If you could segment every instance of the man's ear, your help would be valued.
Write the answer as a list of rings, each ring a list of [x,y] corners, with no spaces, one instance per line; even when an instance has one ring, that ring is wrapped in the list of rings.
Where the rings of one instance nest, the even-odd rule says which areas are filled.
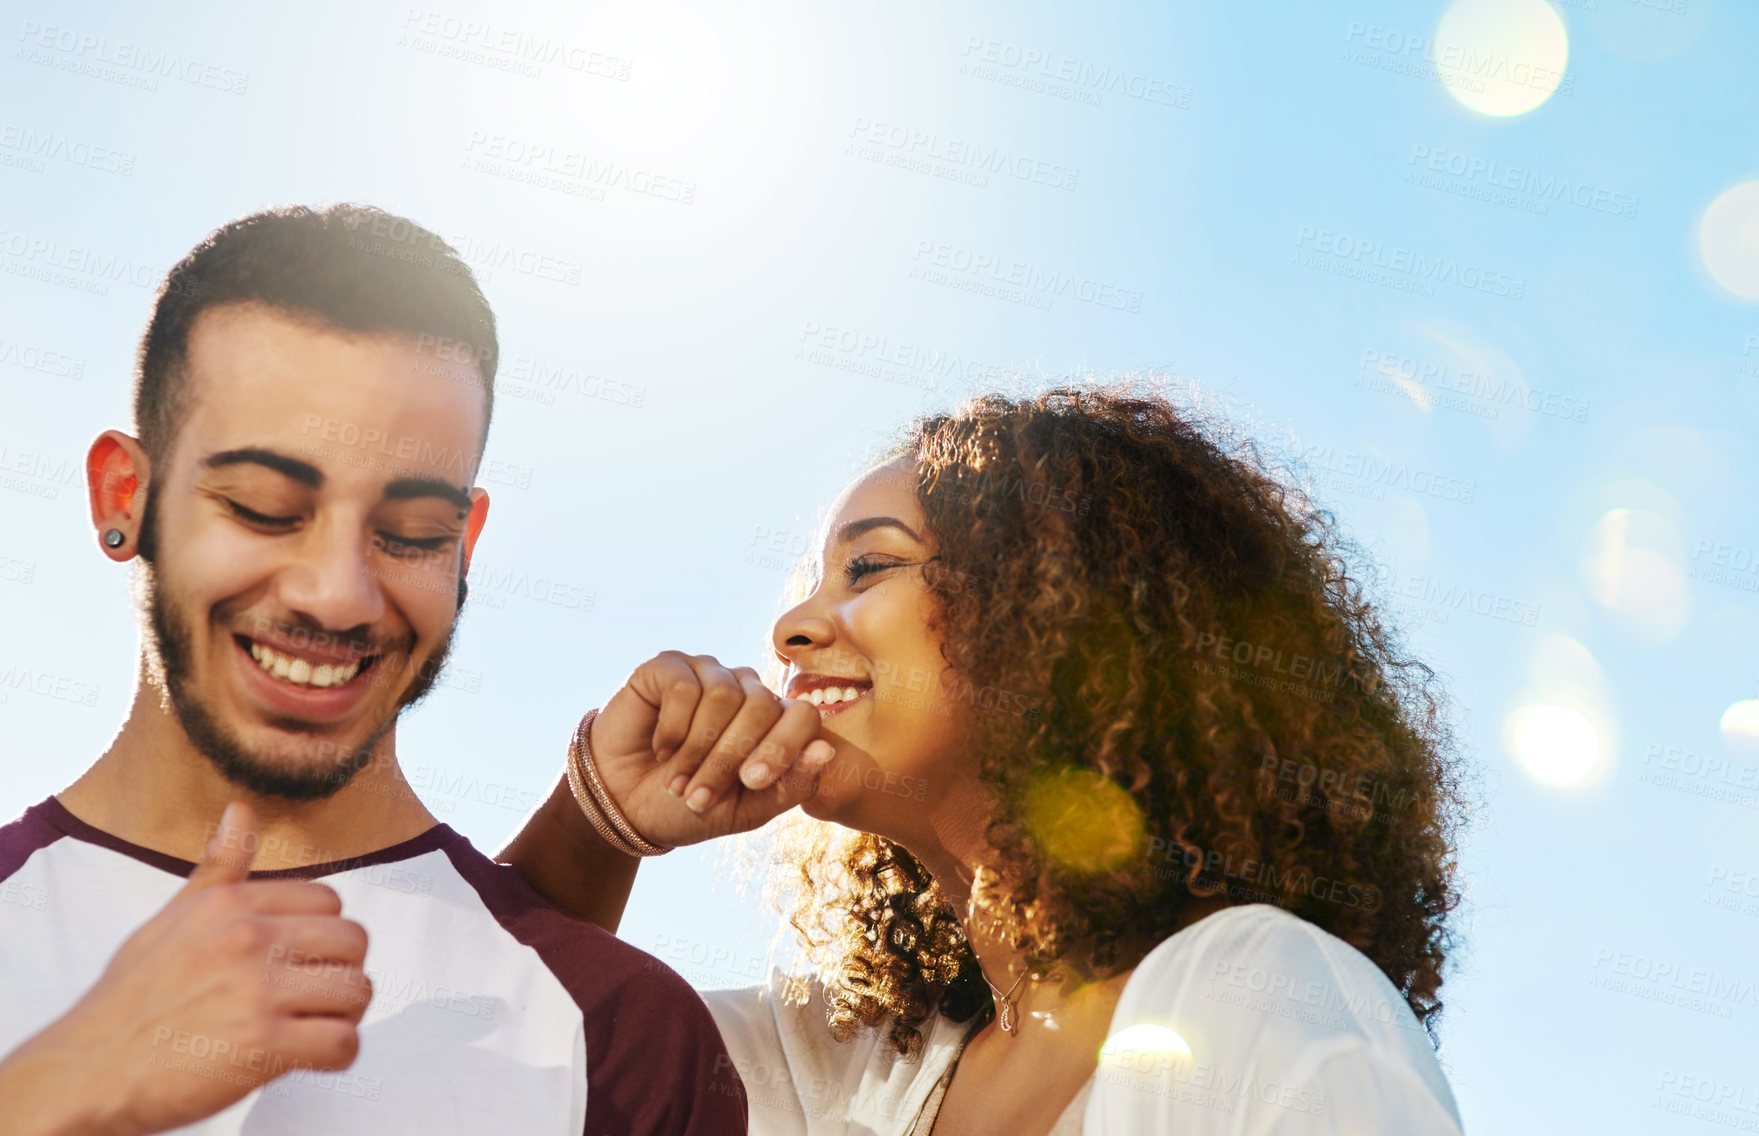
[[[147,485],[150,477],[150,464],[143,448],[137,439],[118,430],[107,430],[92,443],[86,458],[86,471],[91,517],[105,555],[117,562],[129,560],[137,554]]]
[[[489,496],[486,490],[480,487],[473,487],[470,491],[471,504],[463,546],[463,559],[461,576],[468,576],[469,566],[475,545],[487,520],[490,504]]]

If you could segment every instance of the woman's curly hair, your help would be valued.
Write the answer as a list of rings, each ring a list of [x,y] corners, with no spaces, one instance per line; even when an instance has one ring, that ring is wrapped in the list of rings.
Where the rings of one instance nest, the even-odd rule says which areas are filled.
[[[1254,443],[1230,441],[1227,428],[1159,396],[1115,389],[1062,388],[1020,400],[991,395],[914,423],[896,455],[917,460],[917,493],[939,551],[925,575],[939,602],[935,630],[958,691],[975,692],[971,743],[1004,810],[987,831],[1000,859],[973,887],[974,909],[1040,966],[1072,958],[1096,975],[1128,966],[1173,931],[1198,898],[1275,904],[1355,946],[1376,963],[1434,1035],[1450,914],[1457,903],[1452,845],[1465,809],[1442,697],[1430,668],[1404,655],[1344,558],[1354,552],[1330,517],[1270,466]],[[941,889],[906,848],[880,837],[809,821],[782,830],[776,859],[791,866],[775,889],[821,981],[837,1037],[891,1017],[888,1039],[902,1054],[914,1050],[932,1012],[963,1022],[991,1005],[980,968]]]

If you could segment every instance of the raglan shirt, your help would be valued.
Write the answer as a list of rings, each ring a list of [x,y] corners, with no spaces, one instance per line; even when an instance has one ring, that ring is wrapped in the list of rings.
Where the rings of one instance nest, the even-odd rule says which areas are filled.
[[[205,1121],[176,1131],[213,1136],[304,1136],[316,1132],[381,1136],[723,1136],[746,1133],[745,1093],[710,1014],[693,988],[663,963],[590,924],[565,915],[537,896],[513,869],[491,862],[451,828],[442,823],[413,839],[352,860],[253,874],[253,878],[318,879],[340,893],[344,915],[364,925],[370,939],[364,967],[374,989],[360,1028],[360,1056],[347,1071],[287,1073]],[[51,797],[0,829],[0,1054],[7,1053],[64,1013],[92,986],[123,941],[181,889],[194,864],[125,842],[85,823]],[[240,1054],[217,1059],[214,1040],[167,1031],[148,1059],[167,1068],[221,1077]],[[277,980],[299,981],[300,959],[270,971]]]
[[[1342,940],[1272,905],[1227,907],[1174,934],[1145,956],[1124,985],[1094,1074],[1051,1124],[1052,1136],[1461,1136],[1457,1107],[1428,1036],[1402,997],[1372,960]],[[931,1129],[940,1092],[976,1022],[954,1023],[936,1013],[922,1024],[923,1044],[917,1055],[902,1058],[884,1040],[883,1029],[865,1029],[841,1043],[830,1034],[822,989],[812,981],[805,1003],[791,998],[789,978],[774,970],[766,986],[705,992],[751,1100],[751,1136],[917,1136]]]

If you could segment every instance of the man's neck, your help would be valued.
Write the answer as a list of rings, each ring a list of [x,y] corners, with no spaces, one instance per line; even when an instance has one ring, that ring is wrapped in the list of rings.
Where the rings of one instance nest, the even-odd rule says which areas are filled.
[[[228,802],[243,799],[253,806],[259,827],[253,869],[272,870],[350,859],[411,839],[438,823],[407,783],[395,755],[394,730],[375,746],[372,758],[337,792],[320,800],[298,801],[252,793],[227,781],[212,762],[195,749],[171,710],[161,705],[159,688],[141,680],[124,726],[107,751],[57,799],[80,820],[123,840],[184,860],[199,861]]]

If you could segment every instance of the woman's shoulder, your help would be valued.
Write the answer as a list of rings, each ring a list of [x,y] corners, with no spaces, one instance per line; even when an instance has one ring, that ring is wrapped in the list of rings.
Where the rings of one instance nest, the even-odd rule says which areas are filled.
[[[924,1043],[919,1052],[903,1057],[885,1040],[887,1022],[855,1030],[854,1036],[840,1042],[832,1032],[823,985],[815,978],[795,976],[773,966],[764,985],[702,992],[746,1089],[754,1118],[753,1131],[791,1132],[808,1120],[840,1116],[872,1123],[875,1131],[888,1131],[900,1115],[911,1115],[954,1058],[969,1023],[953,1023],[936,1014],[923,1024]]]
[[[1311,1128],[1296,1122],[1291,1131],[1328,1131],[1327,1124],[1371,1119],[1362,1109],[1386,1108],[1381,1119],[1432,1117],[1434,1124],[1413,1123],[1412,1131],[1446,1131],[1458,1122],[1453,1099],[1428,1037],[1403,997],[1372,961],[1338,937],[1268,904],[1225,908],[1163,941],[1140,962],[1120,997],[1098,1076],[1114,1105],[1137,1106],[1144,1089],[1155,1095],[1155,1106],[1224,1125],[1197,1131],[1231,1131],[1236,1111],[1274,1107],[1282,1121],[1312,1121]]]
[[[1154,1004],[1174,1000],[1189,1008],[1208,1002],[1217,1006],[1268,1005],[1290,1002],[1327,1011],[1324,1015],[1293,1015],[1298,1020],[1321,1020],[1338,1030],[1374,1033],[1380,1025],[1422,1031],[1405,1000],[1373,961],[1345,941],[1271,904],[1251,904],[1227,908],[1205,918],[1163,941],[1143,958],[1126,986],[1124,1000]]]
[[[859,1059],[870,1046],[837,1043],[830,1030],[823,988],[817,979],[797,977],[773,965],[763,985],[700,992],[737,1061],[744,1057],[753,1062],[776,1062],[820,1065]]]

